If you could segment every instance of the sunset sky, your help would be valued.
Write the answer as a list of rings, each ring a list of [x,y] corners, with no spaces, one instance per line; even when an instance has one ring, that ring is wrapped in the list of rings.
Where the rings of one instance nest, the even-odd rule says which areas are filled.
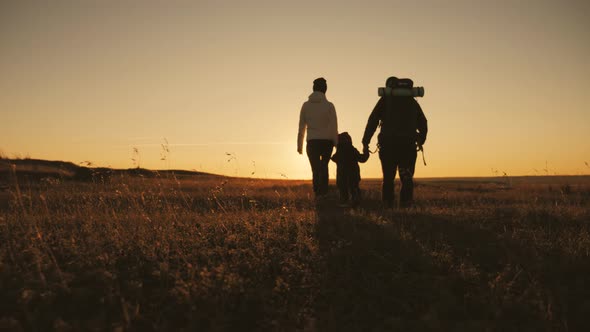
[[[340,132],[348,131],[358,149],[367,119],[378,99],[377,90],[389,76],[408,77],[425,89],[425,98],[417,98],[428,119],[429,133],[425,147],[427,167],[417,160],[416,177],[474,176],[556,174],[590,174],[590,100],[590,2],[582,0],[462,1],[451,0],[387,1],[216,1],[0,1],[0,152],[5,156],[61,160],[120,168],[183,169],[230,175],[297,179],[312,178],[307,156],[296,153],[296,141],[300,108],[310,94],[314,78],[325,77],[328,83],[327,98],[335,104]],[[360,168],[363,178],[381,177],[379,158],[376,153]],[[335,164],[330,165],[330,175],[335,176]],[[370,146],[375,148],[376,134]]]

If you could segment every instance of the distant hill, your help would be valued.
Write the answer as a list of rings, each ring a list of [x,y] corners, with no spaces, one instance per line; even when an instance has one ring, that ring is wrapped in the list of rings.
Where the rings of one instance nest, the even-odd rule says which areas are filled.
[[[224,177],[222,176],[203,172],[180,170],[150,170],[142,168],[116,169],[100,167],[89,167],[77,165],[71,162],[59,161],[54,161],[26,158],[28,159],[0,159],[0,183],[4,182],[7,183],[16,173],[17,179],[24,179],[36,181],[46,178],[53,178],[78,181],[89,181],[99,178],[108,178],[113,176],[122,175],[149,177],[167,176],[172,174],[178,177],[206,176],[211,177]]]
[[[210,173],[182,170],[152,170],[141,168],[117,169],[98,167],[87,167],[64,161],[53,161],[37,159],[0,159],[0,188],[7,185],[15,172],[19,180],[39,181],[48,178],[78,181],[90,181],[124,175],[146,177],[166,177],[173,175],[178,178],[191,177],[227,177]],[[492,177],[451,177],[429,178],[416,178],[417,182],[424,184],[428,183],[440,185],[466,185],[474,183],[486,183],[504,186],[522,184],[540,185],[563,184],[590,184],[590,175],[554,175],[552,176],[514,176]],[[363,182],[381,181],[381,178],[364,178]]]

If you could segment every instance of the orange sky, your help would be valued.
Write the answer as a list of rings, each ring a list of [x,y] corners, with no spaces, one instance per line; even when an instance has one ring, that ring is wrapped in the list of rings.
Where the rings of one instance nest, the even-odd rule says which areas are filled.
[[[378,98],[377,91],[388,76],[409,77],[427,92],[419,101],[429,121],[429,136],[425,147],[428,167],[417,161],[416,177],[474,176],[543,174],[590,174],[590,148],[590,42],[590,4],[585,1],[357,1],[355,5],[338,1],[54,1],[42,4],[25,1],[3,1],[0,6],[0,152],[6,155],[78,162],[89,161],[98,166],[135,167],[133,147],[138,149],[140,167],[187,169],[230,175],[278,178],[311,178],[308,160],[295,152],[299,109],[310,93],[313,79],[322,76],[328,80],[327,98],[335,104],[341,131],[349,131],[358,149],[367,118]],[[380,165],[376,154],[361,169],[363,177],[380,177]],[[335,175],[335,164],[331,164],[330,175]]]

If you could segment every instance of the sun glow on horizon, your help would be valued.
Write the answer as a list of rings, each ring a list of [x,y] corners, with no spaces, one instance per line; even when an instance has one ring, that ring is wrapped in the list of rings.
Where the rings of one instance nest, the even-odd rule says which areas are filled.
[[[295,152],[299,110],[311,91],[312,80],[324,76],[328,83],[327,99],[335,104],[340,132],[348,131],[358,149],[368,117],[377,100],[377,90],[389,75],[412,78],[417,85],[426,87],[425,97],[418,100],[428,118],[429,132],[425,148],[426,167],[418,155],[415,177],[472,176],[492,176],[495,171],[512,175],[558,174],[588,174],[590,157],[590,95],[586,93],[590,85],[590,44],[581,42],[588,38],[590,3],[571,1],[500,1],[500,5],[477,2],[428,0],[418,3],[376,0],[361,3],[317,2],[278,3],[258,0],[245,3],[233,0],[228,3],[198,2],[83,3],[76,1],[55,1],[50,4],[19,2],[1,5],[0,51],[0,150],[4,155],[79,162],[90,161],[103,167],[134,168],[134,147],[138,150],[141,166],[152,169],[175,168],[235,176],[300,179],[312,178],[307,156]],[[361,166],[362,178],[380,178],[381,172],[378,153]],[[330,164],[330,176],[335,175],[335,164]],[[170,150],[163,160],[163,144]],[[375,150],[376,133],[370,145]]]

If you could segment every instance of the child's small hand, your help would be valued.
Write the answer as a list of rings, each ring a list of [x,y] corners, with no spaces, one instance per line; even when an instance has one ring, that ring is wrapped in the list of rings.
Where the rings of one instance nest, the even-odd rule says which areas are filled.
[[[363,145],[363,154],[368,154],[369,152],[369,146],[367,145]]]

